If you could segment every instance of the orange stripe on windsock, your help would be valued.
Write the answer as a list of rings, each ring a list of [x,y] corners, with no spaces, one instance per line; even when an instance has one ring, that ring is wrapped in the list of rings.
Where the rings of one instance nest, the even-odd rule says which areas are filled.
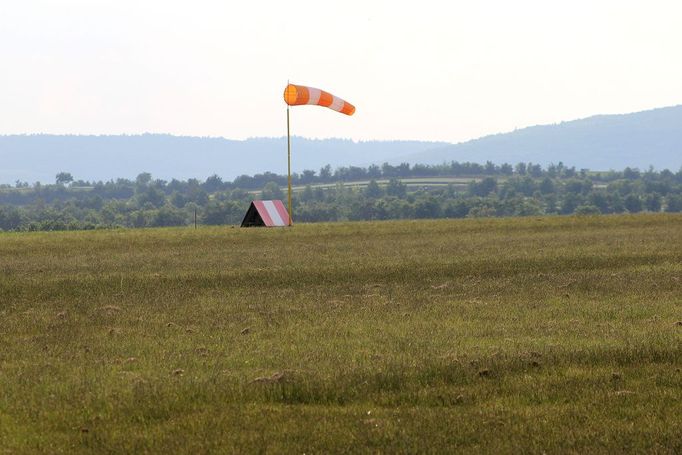
[[[321,91],[320,99],[319,100],[317,104],[321,106],[328,107],[332,104],[334,96],[329,93],[324,91]]]
[[[354,114],[355,110],[355,108],[352,104],[348,103],[345,103],[343,109],[340,111],[344,114],[349,115],[349,116]]]
[[[325,91],[310,87],[290,84],[285,88],[284,95],[284,99],[287,104],[291,106],[311,104],[327,107],[341,113],[348,115],[353,115],[355,108],[352,104]]]

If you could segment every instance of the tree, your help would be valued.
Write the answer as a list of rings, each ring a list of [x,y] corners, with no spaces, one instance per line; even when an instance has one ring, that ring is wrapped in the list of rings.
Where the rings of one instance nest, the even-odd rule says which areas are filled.
[[[307,185],[306,185],[300,197],[300,202],[306,203],[311,202],[314,200],[314,194],[311,186],[309,184]]]
[[[494,163],[488,160],[485,164],[485,168],[484,166],[486,176],[487,175],[493,175],[497,174],[497,168]]]
[[[314,182],[316,172],[313,170],[304,170],[300,178],[300,183],[304,184],[308,184]]]
[[[268,182],[263,189],[260,197],[264,200],[270,200],[283,199],[284,193],[276,182]]]
[[[165,204],[165,196],[162,191],[156,188],[152,187],[148,187],[143,191],[139,192],[137,195],[137,203],[138,207],[143,208],[146,206],[150,206],[155,208],[159,208]]]
[[[136,182],[138,185],[145,186],[151,182],[152,178],[151,174],[147,172],[144,172],[139,174],[136,178]]]
[[[618,193],[609,194],[609,205],[613,213],[622,213],[625,211],[625,207],[624,202],[622,196]]]
[[[660,212],[662,205],[662,196],[657,193],[651,193],[646,196],[645,201],[645,205],[646,209],[650,212]]]
[[[221,178],[216,173],[205,180],[203,186],[206,192],[212,193],[218,191],[222,188],[223,182]]]
[[[404,162],[394,168],[398,171],[398,176],[403,177],[409,177],[410,175],[410,167],[409,163]]]
[[[581,201],[578,195],[574,193],[568,192],[570,193],[565,194],[561,205],[560,214],[572,214],[579,205],[580,205]]]
[[[537,164],[528,163],[527,172],[533,177],[538,178],[542,176],[543,172],[541,165]]]
[[[294,202],[301,221],[334,221],[354,219],[397,219],[445,217],[510,216],[563,213],[568,214],[615,213],[647,211],[682,212],[682,172],[628,169],[624,171],[595,172],[581,171],[579,175],[561,163],[548,166],[546,171],[531,162],[520,163],[517,173],[512,166],[450,161],[439,165],[408,164],[361,167],[350,166],[337,169],[338,182],[334,188],[313,187],[311,182],[334,181],[330,166],[322,167],[319,178],[313,170],[294,175],[295,183],[305,186]],[[88,229],[99,227],[146,227],[158,225],[184,225],[192,221],[192,212],[196,206],[203,222],[213,224],[238,223],[257,189],[262,189],[262,197],[269,199],[286,197],[286,176],[269,172],[236,178],[230,182],[224,182],[216,174],[201,182],[197,179],[162,181],[144,172],[133,180],[121,178],[104,182],[75,181],[68,172],[57,174],[57,186],[17,182],[17,192],[9,185],[0,185],[0,230],[33,230]],[[478,180],[463,192],[460,183],[408,192],[407,186],[399,180],[403,176],[470,176]],[[366,180],[370,183],[363,189],[343,185],[345,180]],[[376,183],[380,177],[392,179],[386,187]],[[77,191],[67,190],[66,185],[90,188]],[[491,174],[505,175],[498,183]]]
[[[634,168],[626,167],[623,172],[623,176],[625,179],[632,180],[638,179],[640,177],[640,173],[638,169]]]
[[[384,162],[381,167],[383,177],[394,177],[398,176],[397,169],[393,166],[388,163],[389,162]]]
[[[371,198],[378,198],[382,196],[383,195],[383,191],[374,179],[372,179],[366,187],[364,192],[366,197]]]
[[[682,183],[682,167],[680,167],[679,171],[675,174],[675,178],[678,183]]]
[[[522,178],[518,177],[513,177],[508,179],[503,186],[503,188],[508,196],[512,196],[518,193],[521,193],[526,196],[530,196],[537,190],[537,186],[535,180],[530,177],[526,177]],[[481,196],[485,196],[487,194],[477,194]]]
[[[555,192],[556,190],[554,183],[552,179],[548,177],[545,177],[542,181],[539,186],[539,189],[542,194],[550,194]]]
[[[545,209],[545,213],[548,214],[556,214],[558,211],[557,202],[557,198],[556,194],[553,193],[548,195],[544,198]]]
[[[665,211],[672,213],[682,212],[682,195],[669,195],[666,199],[666,207]]]
[[[139,174],[136,178],[136,184],[138,191],[143,191],[144,187],[148,186],[152,179],[152,178],[151,174],[147,172],[144,172]]]
[[[209,225],[219,225],[233,223],[237,223],[246,210],[243,204],[237,202],[227,201],[220,201],[212,200],[207,205],[201,216],[201,223]]]
[[[386,194],[390,196],[395,196],[400,198],[405,197],[406,193],[406,185],[397,179],[393,178],[389,180],[386,189]]]
[[[563,172],[563,176],[567,178],[571,178],[576,176],[576,170],[574,166],[569,168],[564,168]]]
[[[451,218],[462,218],[466,217],[469,211],[469,207],[465,199],[459,198],[461,199],[452,200],[446,203],[444,210],[444,216]]]
[[[599,215],[601,212],[599,208],[593,205],[585,204],[578,206],[575,210],[575,214],[578,215]]]
[[[367,176],[374,179],[375,178],[380,178],[381,176],[381,169],[378,165],[374,164],[372,164],[368,167],[367,172]]]
[[[17,229],[21,226],[22,222],[22,213],[15,207],[4,207],[0,206],[0,230],[13,230]]]
[[[631,213],[637,213],[642,211],[642,201],[637,195],[633,194],[629,194],[624,200],[625,208]]]
[[[513,173],[513,168],[510,164],[506,163],[505,163],[500,166],[500,173],[504,175],[512,175]]]
[[[472,181],[469,185],[469,191],[471,195],[477,196],[484,197],[488,195],[497,189],[497,180],[492,177],[487,177],[479,182]]]
[[[437,218],[440,216],[441,210],[440,206],[437,200],[432,196],[425,196],[418,199],[415,204],[415,216],[418,218]]]
[[[583,180],[572,178],[567,180],[564,187],[565,187],[566,192],[570,193],[579,194],[587,194],[591,190],[592,186],[592,182],[588,180]]]
[[[164,206],[157,211],[154,216],[152,221],[152,225],[158,227],[177,226],[186,224],[186,220],[185,216],[182,212],[177,209],[168,206]]]
[[[552,163],[550,163],[547,168],[547,175],[552,178],[556,178],[558,175],[558,169],[556,165]]]
[[[588,198],[589,202],[588,206],[593,206],[599,209],[600,213],[608,213],[612,210],[609,205],[609,200],[606,193],[603,191],[594,191],[590,193]]]
[[[332,176],[332,172],[331,167],[328,163],[327,165],[321,168],[319,172],[319,176],[320,180],[324,182],[326,181],[330,181]]]
[[[70,173],[66,172],[61,172],[56,175],[56,184],[59,185],[65,185],[72,182],[74,180],[72,175]]]

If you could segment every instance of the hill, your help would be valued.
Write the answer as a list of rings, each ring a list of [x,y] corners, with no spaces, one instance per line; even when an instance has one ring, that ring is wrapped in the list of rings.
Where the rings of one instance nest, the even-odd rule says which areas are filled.
[[[597,116],[558,124],[529,127],[509,133],[493,135],[458,144],[416,141],[355,141],[340,139],[315,140],[298,137],[293,138],[293,170],[318,169],[328,163],[333,167],[405,162],[431,164],[454,161],[484,163],[489,160],[497,164],[531,162],[543,165],[561,162],[579,169],[604,170],[632,167],[678,170],[682,164],[682,105],[630,114]],[[158,134],[126,136],[26,135],[0,136],[0,183],[13,183],[17,180],[46,183],[54,181],[55,174],[63,170],[72,173],[76,179],[97,180],[134,177],[141,172],[151,172],[156,178],[169,179],[205,178],[216,173],[225,179],[232,179],[240,175],[267,172],[286,173],[286,138],[253,138],[245,140],[232,140],[224,138],[186,137]]]
[[[424,152],[417,153],[401,159],[411,163],[433,164],[452,161],[484,162],[489,160],[495,163],[510,162],[531,162],[543,165],[561,162],[570,166],[595,170],[622,169],[626,167],[637,167],[645,170],[650,164],[659,169],[678,170],[682,165],[682,105],[629,114],[617,115],[603,115],[552,125],[536,126],[520,129],[510,133],[493,135],[462,143],[440,147]]]

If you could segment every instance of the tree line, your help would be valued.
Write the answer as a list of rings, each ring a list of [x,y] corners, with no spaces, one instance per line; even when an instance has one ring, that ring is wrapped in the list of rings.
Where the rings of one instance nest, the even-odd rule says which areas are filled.
[[[303,222],[398,219],[627,213],[650,212],[682,212],[682,171],[625,169],[621,171],[597,172],[565,166],[561,163],[544,168],[536,163],[498,164],[488,162],[484,164],[451,162],[438,165],[403,164],[362,167],[341,167],[333,170],[328,165],[317,171],[308,170],[292,175],[293,184],[299,187],[294,195],[294,220]],[[119,179],[102,182],[76,180],[67,172],[59,172],[53,184],[17,182],[13,185],[0,185],[0,229],[7,231],[66,230],[129,227],[181,226],[192,224],[196,215],[200,223],[210,225],[238,224],[252,199],[285,199],[286,176],[270,173],[238,177],[232,181],[224,181],[216,174],[202,181],[197,179],[167,181],[153,178],[149,173],[140,173],[135,180]],[[408,186],[409,178],[460,177],[470,180],[462,184]],[[343,183],[362,181],[363,185],[351,187]]]

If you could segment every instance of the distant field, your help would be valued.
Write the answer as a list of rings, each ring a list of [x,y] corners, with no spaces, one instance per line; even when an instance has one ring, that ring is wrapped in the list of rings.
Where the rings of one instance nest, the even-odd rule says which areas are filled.
[[[426,177],[422,178],[398,178],[399,181],[407,186],[409,190],[416,190],[426,187],[431,188],[452,185],[456,188],[465,189],[470,182],[481,181],[480,177]],[[343,182],[344,187],[363,188],[370,184],[370,180],[361,180],[363,181]],[[314,184],[310,186],[313,188],[318,188],[327,189],[336,187],[336,183],[328,184]],[[389,179],[377,179],[376,181],[379,186],[385,186],[389,183]],[[295,191],[302,191],[306,187],[301,185],[291,188]]]
[[[396,178],[406,186],[408,191],[416,191],[422,189],[432,189],[440,187],[447,187],[451,185],[457,191],[466,191],[470,182],[480,182],[484,177],[479,176],[477,177],[435,177],[413,178]],[[370,180],[360,180],[362,181],[342,182],[343,186],[358,189],[364,189],[370,182]],[[337,183],[326,183],[322,184],[314,184],[310,185],[312,189],[320,188],[325,190],[337,187]],[[293,192],[302,192],[307,186],[304,185],[291,186]],[[378,185],[384,187],[389,183],[389,179],[376,179]],[[499,184],[503,184],[507,179],[507,177],[501,176],[494,177]],[[594,183],[593,188],[604,188],[608,185],[604,183]],[[262,190],[254,190],[250,193],[260,193]],[[281,189],[286,191],[286,186],[282,186]]]
[[[682,215],[642,215],[317,224],[274,230],[225,228],[124,230],[53,233],[0,233],[0,453],[356,453],[433,453],[682,452]]]
[[[422,189],[430,189],[452,185],[457,191],[463,191],[467,189],[469,183],[480,181],[484,177],[425,177],[423,178],[397,178],[397,180],[406,185],[408,191],[416,191]],[[322,189],[324,190],[336,188],[338,184],[342,184],[346,188],[362,189],[368,186],[371,180],[359,180],[355,181],[332,183],[323,183],[311,184],[310,187],[314,189]],[[291,187],[294,193],[301,192],[305,189],[307,185],[295,185]],[[375,180],[379,186],[384,187],[388,184],[390,179],[382,179]],[[254,194],[262,192],[262,189],[248,191]],[[506,179],[499,177],[497,182],[502,182]],[[282,185],[281,189],[286,191],[287,187]]]

